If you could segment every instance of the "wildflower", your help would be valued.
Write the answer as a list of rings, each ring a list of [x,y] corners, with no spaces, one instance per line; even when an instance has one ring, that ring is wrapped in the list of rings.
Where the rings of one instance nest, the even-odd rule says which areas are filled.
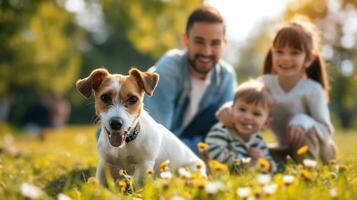
[[[297,154],[300,156],[303,155],[307,153],[309,149],[307,145],[305,145],[301,147],[297,150]]]
[[[336,198],[337,196],[337,189],[336,188],[332,188],[331,190],[330,188],[329,194],[330,192],[330,196],[333,198]]]
[[[259,158],[258,161],[259,166],[264,170],[262,171],[268,172],[270,169],[270,165],[269,161],[263,158]]]
[[[335,168],[337,168],[337,172],[340,173],[346,172],[348,170],[348,166],[344,165],[339,165]]]
[[[154,170],[153,169],[149,169],[146,171],[147,175],[152,176],[154,172]]]
[[[98,183],[98,179],[97,181],[96,177],[89,177],[87,181],[88,185],[89,184],[97,185]]]
[[[206,180],[201,178],[200,179],[196,179],[196,184],[199,189],[203,189],[204,188],[206,184]]]
[[[243,164],[246,165],[247,165],[251,162],[251,158],[249,157],[245,157],[247,158],[243,158],[241,159]]]
[[[179,168],[178,172],[180,177],[187,179],[189,179],[191,177],[191,173],[184,168],[180,167],[182,168]]]
[[[197,145],[199,152],[203,152],[207,150],[208,148],[208,144],[207,144],[203,142],[199,142]]]
[[[317,164],[318,163],[314,160],[310,159],[305,159],[304,158],[303,163],[306,168],[315,168]]]
[[[118,185],[120,189],[121,192],[125,192],[127,187],[127,183],[123,180],[120,180],[118,183]]]
[[[238,188],[236,192],[238,196],[245,199],[246,198],[250,195],[251,191],[252,190],[248,187],[240,187],[242,188]]]
[[[294,176],[290,175],[284,175],[283,178],[283,183],[284,181],[285,185],[289,185],[293,183],[294,179]]]
[[[301,176],[306,180],[311,180],[312,178],[312,174],[306,170],[301,170]]]
[[[22,195],[31,199],[36,199],[42,196],[43,195],[43,191],[38,187],[34,185],[27,183],[22,183],[21,187],[21,191]]]
[[[264,194],[271,195],[275,192],[277,188],[277,184],[268,184],[263,187],[263,191],[266,193]]]
[[[70,200],[72,199],[68,196],[62,193],[61,193],[57,195],[57,199],[60,200]]]
[[[197,171],[198,170],[202,169],[203,164],[201,162],[197,162],[196,167]]]
[[[166,171],[170,168],[169,167],[170,161],[168,160],[165,161],[160,164],[160,170],[161,172]]]
[[[172,174],[170,171],[164,171],[160,173],[160,177],[163,179],[171,179],[173,175]]]
[[[268,174],[259,174],[258,176],[257,174],[257,178],[258,182],[262,185],[265,185],[269,183],[270,183],[271,179],[271,176]]]
[[[218,171],[222,171],[224,172],[228,171],[228,166],[216,160],[212,160],[210,161],[210,165],[214,170]]]
[[[216,182],[218,181],[214,182],[209,182],[205,185],[205,189],[208,194],[214,194],[218,192],[219,190],[223,190],[224,189],[224,185],[220,182]]]
[[[293,160],[291,156],[289,155],[287,155],[286,158],[286,162],[289,163],[293,163]]]
[[[172,196],[170,200],[185,200],[185,198],[181,196],[175,195],[176,196]]]
[[[338,176],[336,173],[332,172],[330,172],[330,175],[331,179],[336,180]]]

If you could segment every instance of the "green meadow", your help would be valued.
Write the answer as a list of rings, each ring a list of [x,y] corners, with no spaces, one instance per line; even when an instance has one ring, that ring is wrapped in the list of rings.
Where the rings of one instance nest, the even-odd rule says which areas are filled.
[[[98,157],[95,144],[95,126],[70,126],[57,130],[46,130],[42,138],[16,130],[4,125],[0,125],[0,199],[104,199],[230,199],[315,199],[357,199],[357,137],[357,133],[350,131],[338,131],[334,137],[339,149],[337,161],[328,165],[308,167],[301,165],[297,165],[291,161],[286,167],[284,171],[271,176],[263,175],[260,167],[246,169],[240,175],[230,174],[225,168],[211,165],[210,169],[211,173],[207,180],[203,179],[192,173],[186,176],[175,175],[171,178],[159,178],[153,179],[149,174],[145,187],[128,193],[131,181],[110,182],[109,187],[105,188],[97,184],[95,177],[95,170]]]

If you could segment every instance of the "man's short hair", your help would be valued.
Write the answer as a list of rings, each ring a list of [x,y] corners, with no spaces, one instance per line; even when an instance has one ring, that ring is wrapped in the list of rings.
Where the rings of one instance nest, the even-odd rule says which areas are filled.
[[[225,32],[225,22],[223,17],[219,12],[218,10],[210,6],[204,5],[197,7],[190,15],[187,21],[186,26],[186,35],[188,35],[190,29],[193,27],[194,23],[199,22],[218,23],[222,23],[224,26],[224,34]]]
[[[251,79],[251,80],[245,82],[239,85],[235,93],[233,104],[234,105],[235,104],[237,100],[242,100],[247,103],[250,104],[252,103],[257,105],[261,104],[262,105],[266,108],[270,110],[274,103],[274,101],[271,92],[264,84],[259,81]]]

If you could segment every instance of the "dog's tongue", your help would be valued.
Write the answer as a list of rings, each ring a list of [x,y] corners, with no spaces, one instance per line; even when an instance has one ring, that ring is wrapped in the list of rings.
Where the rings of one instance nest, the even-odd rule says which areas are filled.
[[[121,145],[124,141],[124,134],[116,133],[111,133],[109,136],[109,140],[112,146],[117,147]]]

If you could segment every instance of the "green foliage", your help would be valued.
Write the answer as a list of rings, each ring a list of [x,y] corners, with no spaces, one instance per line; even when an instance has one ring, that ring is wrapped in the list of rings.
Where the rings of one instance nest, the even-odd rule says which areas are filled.
[[[58,130],[46,130],[44,139],[40,140],[30,135],[13,135],[11,127],[0,124],[0,199],[26,199],[20,188],[23,183],[28,183],[37,187],[42,191],[42,199],[57,199],[57,194],[64,194],[74,199],[131,199],[136,198],[153,199],[181,197],[185,199],[246,199],[238,195],[237,190],[246,187],[250,188],[250,195],[264,199],[354,199],[357,194],[357,166],[356,151],[353,147],[357,141],[357,135],[353,132],[343,134],[339,133],[334,137],[339,148],[339,158],[336,163],[324,166],[319,165],[315,168],[309,168],[291,163],[287,166],[285,171],[272,176],[271,182],[265,185],[259,181],[260,170],[252,168],[240,175],[236,175],[216,169],[212,170],[213,174],[206,180],[199,178],[193,174],[190,178],[175,177],[171,179],[165,179],[148,177],[145,187],[137,190],[130,194],[123,193],[119,186],[113,183],[110,189],[99,186],[95,179],[95,168],[98,160],[93,133],[96,127],[68,127]],[[293,183],[287,183],[283,177],[288,174],[294,177]],[[336,191],[336,197],[332,197],[330,193]],[[269,194],[269,185],[273,192]]]
[[[80,53],[77,45],[82,34],[80,29],[76,27],[73,21],[74,16],[68,13],[64,8],[53,2],[44,0],[42,1],[1,1],[2,9],[0,20],[0,24],[3,28],[1,33],[1,41],[6,41],[1,45],[0,58],[1,73],[0,78],[0,96],[11,96],[23,90],[30,90],[33,92],[41,92],[46,91],[58,93],[65,93],[78,76],[81,63]]]
[[[101,0],[105,14],[110,23],[122,25],[123,29],[127,36],[127,37],[138,50],[143,53],[152,55],[156,58],[169,49],[178,47],[180,43],[180,35],[184,33],[186,20],[189,14],[195,7],[203,2],[202,0],[179,0],[165,1],[143,0],[120,1],[110,0]]]

